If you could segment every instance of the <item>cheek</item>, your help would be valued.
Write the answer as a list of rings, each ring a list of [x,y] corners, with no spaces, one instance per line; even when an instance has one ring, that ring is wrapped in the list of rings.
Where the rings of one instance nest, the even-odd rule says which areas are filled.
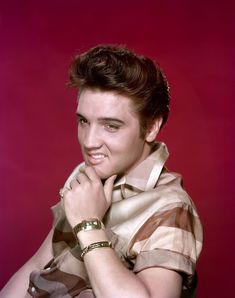
[[[77,135],[79,144],[82,145],[83,143],[83,138],[84,140],[82,132],[78,130],[78,131]]]
[[[106,138],[105,142],[108,147],[113,151],[124,151],[129,147],[131,143],[133,143],[132,137],[126,137],[126,135],[124,134],[122,135],[113,135],[112,137]]]
[[[133,151],[136,151],[141,150],[143,142],[144,141],[139,138],[139,135],[131,134],[133,135],[127,134],[121,136],[117,136],[111,139],[107,140],[106,144],[110,151],[122,154],[126,154],[125,155],[130,157],[133,153]]]

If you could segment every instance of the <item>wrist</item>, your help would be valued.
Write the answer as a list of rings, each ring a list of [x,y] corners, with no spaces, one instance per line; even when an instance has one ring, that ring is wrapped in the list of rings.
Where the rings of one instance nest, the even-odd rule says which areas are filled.
[[[106,233],[104,224],[98,219],[96,218],[88,220],[84,220],[73,227],[73,232],[76,239],[80,246],[81,250],[81,258],[83,259],[85,255],[91,251],[102,248],[112,248],[112,244],[109,241]]]
[[[82,249],[81,256],[82,259],[84,259],[84,256],[91,251],[95,249],[106,248],[112,248],[112,243],[107,241],[98,241],[100,242],[95,242],[90,244]]]
[[[87,246],[91,244],[92,243],[102,241],[109,241],[109,240],[105,231],[106,230],[92,230],[88,233],[84,231],[79,231],[81,232],[77,233],[77,237],[76,237],[81,248],[82,249]]]
[[[105,227],[101,220],[100,220],[97,218],[91,218],[93,219],[85,220],[84,220],[79,223],[72,228],[74,235],[77,241],[79,241],[78,237],[79,233],[84,232],[89,232],[93,230],[100,230],[105,229]]]

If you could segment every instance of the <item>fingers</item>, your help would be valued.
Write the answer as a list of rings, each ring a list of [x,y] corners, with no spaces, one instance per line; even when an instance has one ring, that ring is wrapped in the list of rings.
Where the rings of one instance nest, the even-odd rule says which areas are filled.
[[[66,187],[62,188],[61,188],[59,192],[60,198],[62,203],[62,207],[64,204],[64,198],[70,190],[71,189],[69,189]]]
[[[82,184],[90,180],[89,179],[86,175],[87,174],[81,173],[76,177],[76,181],[80,184]]]
[[[78,187],[88,182],[92,183],[93,182],[98,182],[102,185],[104,192],[106,198],[108,202],[111,200],[113,187],[114,182],[117,176],[118,175],[114,175],[105,180],[105,182],[103,186],[100,178],[97,174],[94,168],[90,167],[85,167],[75,178],[71,180],[70,185],[70,189],[66,190],[66,192],[63,188],[63,197],[69,191],[75,190]]]
[[[117,176],[118,175],[114,175],[110,177],[105,181],[104,186],[104,191],[107,202],[110,203],[111,201],[112,195],[113,185],[115,180]]]
[[[71,180],[70,184],[70,188],[73,189],[78,185],[78,180],[77,182],[76,178],[75,178]]]
[[[92,181],[96,181],[99,180],[100,182],[100,179],[95,170],[95,169],[89,166],[88,166],[83,169],[83,173]]]
[[[90,181],[90,180],[86,174],[82,172],[80,172],[76,177],[71,180],[70,184],[70,188],[73,189],[79,185],[79,184],[83,184],[85,182]]]
[[[70,183],[68,188],[63,188],[61,193],[61,204],[65,211],[66,216],[71,226],[73,226],[80,220],[96,217],[102,219],[105,214],[110,206],[111,202],[113,186],[116,175],[111,176],[105,181],[103,186],[101,179],[92,167],[88,167],[84,169],[84,171],[79,173]]]

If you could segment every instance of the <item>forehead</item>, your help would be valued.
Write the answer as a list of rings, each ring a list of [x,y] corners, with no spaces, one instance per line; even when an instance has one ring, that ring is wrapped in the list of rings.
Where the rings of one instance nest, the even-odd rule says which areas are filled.
[[[134,110],[133,100],[128,97],[111,91],[102,91],[98,89],[85,89],[80,92],[78,99],[78,103],[77,112],[82,114],[85,116],[93,116],[112,117],[116,116],[124,118],[127,117],[139,118]]]

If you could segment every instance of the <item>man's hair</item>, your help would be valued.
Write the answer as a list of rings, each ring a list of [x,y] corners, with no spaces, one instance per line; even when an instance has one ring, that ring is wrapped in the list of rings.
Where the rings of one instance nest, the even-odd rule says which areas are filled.
[[[170,99],[168,83],[163,72],[160,67],[147,57],[138,55],[123,46],[103,45],[99,45],[76,57],[70,67],[70,86],[79,88],[81,90],[84,88],[98,89],[102,91],[113,91],[130,98],[133,102],[135,110],[139,116],[142,137],[145,133],[147,128],[149,128],[155,119],[162,117],[163,120],[162,125],[167,121],[169,110],[169,103]]]

